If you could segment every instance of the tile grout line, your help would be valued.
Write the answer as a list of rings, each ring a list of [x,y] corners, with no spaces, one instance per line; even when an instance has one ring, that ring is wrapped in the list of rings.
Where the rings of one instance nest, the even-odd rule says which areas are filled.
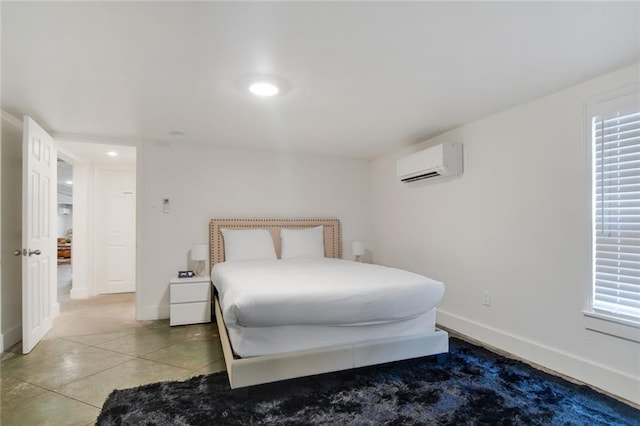
[[[138,357],[140,359],[157,363],[173,367],[180,368],[194,372],[198,370],[216,362],[223,358],[223,356],[219,356],[219,357],[210,362],[208,362],[205,364],[199,367],[195,368],[191,368],[177,365],[168,363],[168,362],[150,359],[146,358]],[[152,353],[154,352],[149,352]]]
[[[103,372],[105,371],[123,364],[137,358],[137,357],[128,354],[124,354],[106,349],[98,348],[119,355],[125,355],[130,357],[131,359],[126,360],[117,363],[111,366],[71,381],[50,389],[42,385],[31,382],[13,375],[7,376],[15,379],[43,389],[47,391],[55,392],[55,390],[68,385]],[[79,343],[80,344],[86,347],[90,347],[95,348],[95,346],[84,344]],[[73,343],[77,343],[79,342],[71,342]]]
[[[111,366],[82,377],[79,378],[70,382],[66,383],[56,387],[53,389],[47,389],[51,391],[58,393],[57,390],[61,388],[62,387],[67,386],[71,384],[94,376],[116,367],[120,366],[135,359],[135,357],[132,357],[131,359],[120,362]]]
[[[156,350],[161,350],[166,348],[170,346],[172,346],[172,344],[168,344],[170,345],[163,346],[155,350],[150,351],[143,354],[137,354],[133,355],[129,353],[123,352],[118,351],[113,349],[109,349],[103,348],[99,346],[92,346],[103,350],[104,350],[119,354],[131,356],[136,358],[140,358],[141,356],[149,354],[158,351]]]
[[[11,378],[20,382],[25,383],[43,390],[44,392],[28,397],[24,399],[21,399],[17,406],[21,405],[27,401],[29,401],[34,398],[45,394],[48,392],[53,392],[49,389],[45,388],[41,386],[13,376],[8,376],[8,378]],[[2,417],[6,417],[6,412],[5,414],[3,409],[1,414],[0,412],[0,418]]]
[[[92,404],[70,396],[62,394],[54,390],[50,390],[49,392],[53,393],[62,397],[67,398],[91,407],[96,408],[100,411],[102,407],[98,407]]]
[[[123,361],[101,370],[95,372],[86,376],[81,377],[74,380],[51,389],[14,376],[8,376],[21,382],[37,387],[45,391],[44,392],[30,397],[22,401],[17,405],[22,405],[24,402],[45,394],[48,392],[64,397],[101,410],[101,407],[97,407],[90,403],[58,392],[59,389],[79,381],[84,380],[111,369],[122,365],[126,363],[137,359],[178,368],[181,368],[190,372],[197,371],[192,369],[168,364],[158,361],[151,360],[114,351],[103,349],[119,355],[126,355],[132,358],[124,361]],[[188,373],[179,377],[185,377],[190,373]],[[90,347],[95,347],[94,345],[84,345]],[[112,390],[109,394],[114,391]]]
[[[161,361],[144,358],[140,355],[136,356],[98,347],[93,345],[85,345],[90,347],[94,347],[121,355],[131,356],[131,358],[107,368],[77,379],[59,386],[53,389],[49,389],[39,386],[47,391],[55,393],[61,396],[63,396],[94,407],[95,405],[89,403],[58,392],[59,389],[63,387],[79,381],[84,380],[97,375],[113,368],[115,368],[129,362],[136,360],[140,360],[189,371],[186,374],[179,376],[181,380],[188,377],[193,373],[200,369],[205,367],[218,361],[222,358],[221,356],[210,362],[196,368],[192,368],[176,365]],[[173,345],[173,344],[158,349],[158,351]],[[119,390],[114,388],[109,394],[115,390]],[[156,351],[152,351],[146,354],[156,352]],[[101,409],[101,407],[96,407],[97,408]]]
[[[73,340],[70,338],[76,337],[93,336],[97,336],[101,334],[88,334],[90,335],[74,336],[64,336],[58,337],[58,338],[69,342],[83,344],[94,347],[98,347],[97,344],[91,344],[75,341],[77,340]],[[135,333],[132,332],[119,337],[116,337],[110,340],[105,341],[98,344],[104,344],[109,343],[124,337],[128,337],[130,335]],[[109,333],[103,333],[106,334],[111,334]]]

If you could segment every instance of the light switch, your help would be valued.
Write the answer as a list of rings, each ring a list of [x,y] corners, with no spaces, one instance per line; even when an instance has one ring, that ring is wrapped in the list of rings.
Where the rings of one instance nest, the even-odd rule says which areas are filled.
[[[163,213],[170,213],[170,209],[171,209],[170,205],[170,201],[168,198],[164,198],[166,199],[163,199],[163,207],[162,209]]]

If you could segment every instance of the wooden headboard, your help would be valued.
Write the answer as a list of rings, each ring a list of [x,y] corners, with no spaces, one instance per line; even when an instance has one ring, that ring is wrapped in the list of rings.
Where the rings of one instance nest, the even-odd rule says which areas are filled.
[[[280,258],[281,250],[280,230],[283,228],[300,229],[320,226],[324,226],[324,241],[325,257],[336,258],[341,258],[341,236],[340,221],[337,219],[212,219],[210,222],[210,268],[216,264],[224,261],[224,241],[220,229],[250,229],[261,228],[269,230],[273,239],[277,257]]]

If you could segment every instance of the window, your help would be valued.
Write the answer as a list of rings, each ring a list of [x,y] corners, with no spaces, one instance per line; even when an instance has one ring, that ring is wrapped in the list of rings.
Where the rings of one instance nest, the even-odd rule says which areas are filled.
[[[590,312],[608,317],[621,323],[640,326],[640,97],[638,93],[629,95],[593,105],[589,114],[592,146],[592,186],[593,278]]]

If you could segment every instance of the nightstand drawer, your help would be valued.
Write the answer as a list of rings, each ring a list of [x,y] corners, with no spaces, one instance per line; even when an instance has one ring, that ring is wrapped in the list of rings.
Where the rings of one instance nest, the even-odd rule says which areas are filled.
[[[202,302],[186,303],[170,304],[170,326],[186,324],[205,323],[211,321],[211,305],[209,301]]]
[[[210,300],[209,296],[210,294],[210,286],[209,282],[202,282],[198,283],[189,283],[171,284],[170,289],[170,304],[179,303],[184,303],[206,301]]]

